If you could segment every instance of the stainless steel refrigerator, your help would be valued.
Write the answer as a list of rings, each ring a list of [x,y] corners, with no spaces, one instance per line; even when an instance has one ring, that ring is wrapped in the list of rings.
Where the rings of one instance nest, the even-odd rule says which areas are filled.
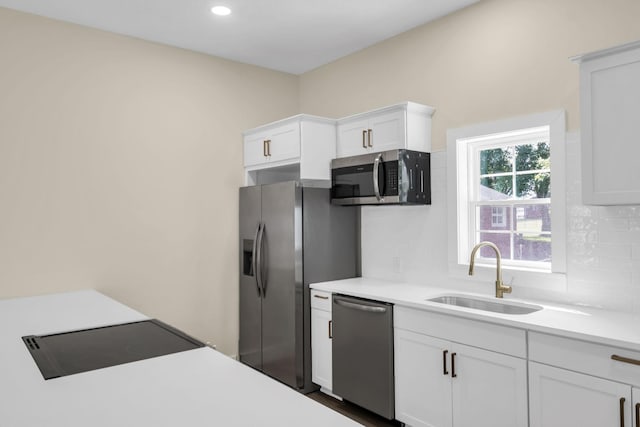
[[[240,278],[239,288],[240,311],[239,354],[240,361],[304,393],[317,389],[311,382],[310,298],[309,283],[355,277],[359,269],[359,221],[358,208],[331,205],[329,189],[304,187],[299,182],[282,182],[273,184],[240,188],[239,200]]]

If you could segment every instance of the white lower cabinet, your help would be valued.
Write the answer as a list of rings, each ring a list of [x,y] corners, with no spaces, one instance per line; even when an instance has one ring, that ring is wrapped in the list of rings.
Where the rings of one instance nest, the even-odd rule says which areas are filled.
[[[448,361],[447,349],[449,345],[447,341],[400,329],[395,329],[394,343],[395,385],[395,418],[410,426],[423,427],[450,426],[452,418],[451,380],[450,376],[445,374],[447,370],[444,366]]]
[[[457,344],[453,348],[455,355],[455,371],[456,377],[452,379],[453,417],[453,426],[461,426],[528,427],[527,410],[527,371],[526,360],[489,351]]]
[[[632,391],[633,405],[633,418],[634,420],[632,425],[635,427],[640,427],[640,388],[633,387]]]
[[[640,351],[478,321],[396,305],[394,311],[395,418],[410,427],[565,427],[569,426],[592,427],[640,427]],[[313,381],[330,393],[332,386],[331,351],[331,294],[312,290],[312,335]]]
[[[584,427],[619,426],[638,426],[640,419],[640,406],[636,407],[640,400],[640,392],[635,386],[640,385],[640,352],[632,350],[535,332],[529,332],[529,341],[530,427],[547,427],[573,425]]]
[[[332,390],[332,346],[330,332],[331,334],[331,312],[316,309],[312,309],[312,381],[328,390]]]
[[[527,383],[526,360],[401,329],[395,329],[396,419],[412,427],[486,426],[499,427],[527,427]]]
[[[331,294],[324,292],[312,290],[311,295],[311,324],[312,370],[312,381],[324,390],[322,391],[331,392],[332,388],[332,328]]]
[[[576,426],[587,427],[620,426],[632,426],[632,389],[629,385],[620,383],[533,362],[529,362],[530,394],[530,427]],[[634,396],[637,401],[639,396]]]

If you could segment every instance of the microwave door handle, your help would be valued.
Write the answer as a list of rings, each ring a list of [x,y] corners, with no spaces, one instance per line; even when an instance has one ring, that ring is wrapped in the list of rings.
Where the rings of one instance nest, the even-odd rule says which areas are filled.
[[[383,200],[382,195],[381,197],[380,190],[378,176],[380,164],[382,161],[382,153],[381,153],[375,158],[374,162],[373,171],[373,185],[374,193],[378,202],[382,202]]]

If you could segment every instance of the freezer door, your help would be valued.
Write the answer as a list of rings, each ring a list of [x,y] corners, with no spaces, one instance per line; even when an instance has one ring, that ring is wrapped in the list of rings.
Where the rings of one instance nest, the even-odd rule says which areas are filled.
[[[263,261],[264,268],[262,318],[263,372],[294,388],[300,388],[302,379],[297,373],[296,354],[303,354],[303,320],[302,247],[302,189],[296,182],[285,182],[262,186],[262,221],[264,225],[263,240]]]
[[[358,225],[359,207],[334,205],[330,203],[330,190],[323,188],[303,188],[303,227],[304,289],[304,329],[303,333],[304,345],[304,354],[298,352],[297,359],[298,375],[302,376],[305,385],[303,392],[310,392],[314,390],[311,375],[311,317],[309,284],[318,282],[356,277],[357,273],[357,246],[359,229]]]
[[[240,262],[239,281],[239,355],[240,361],[262,371],[262,344],[261,333],[262,313],[261,300],[256,271],[259,231],[261,215],[261,187],[240,187],[239,196],[239,258]]]

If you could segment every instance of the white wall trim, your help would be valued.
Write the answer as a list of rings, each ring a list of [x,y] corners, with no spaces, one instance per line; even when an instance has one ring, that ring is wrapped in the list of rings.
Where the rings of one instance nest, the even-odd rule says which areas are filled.
[[[519,129],[549,126],[550,143],[551,147],[552,193],[551,197],[552,209],[551,215],[553,235],[552,244],[552,273],[546,273],[512,270],[505,271],[521,286],[567,292],[566,271],[567,258],[566,249],[566,189],[565,166],[566,159],[565,146],[566,122],[564,110],[556,110],[472,125],[447,131],[447,187],[448,229],[450,238],[448,251],[449,273],[457,278],[464,278],[468,261],[462,263],[458,248],[468,237],[459,235],[460,224],[464,221],[468,223],[467,209],[459,209],[458,180],[465,179],[466,171],[457,171],[458,157],[467,154],[458,149],[457,140],[514,131]]]

